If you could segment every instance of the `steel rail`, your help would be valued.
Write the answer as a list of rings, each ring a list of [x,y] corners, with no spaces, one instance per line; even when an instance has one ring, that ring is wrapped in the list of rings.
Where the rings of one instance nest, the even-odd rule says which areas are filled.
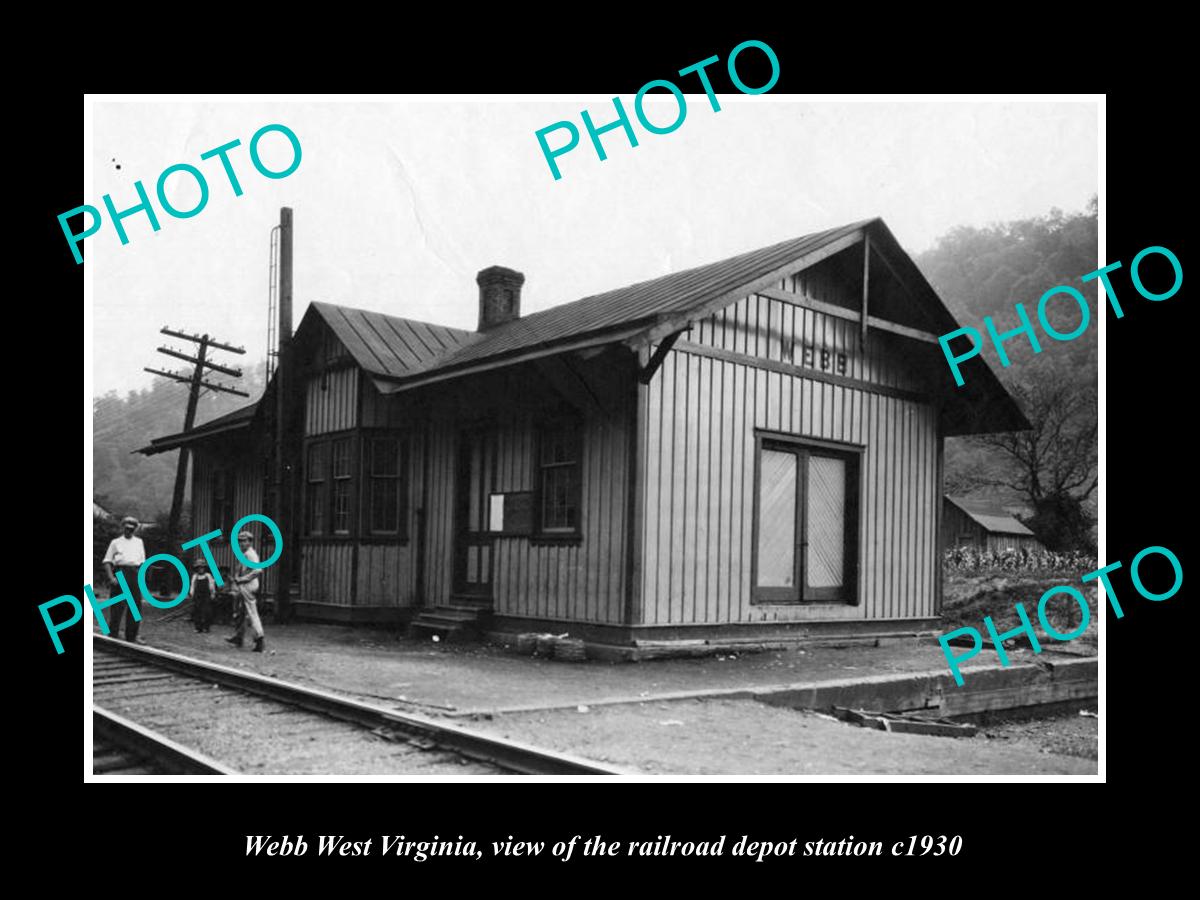
[[[160,734],[93,704],[92,717],[94,738],[99,737],[124,750],[132,751],[172,770],[169,774],[208,775],[220,775],[235,776],[239,773],[208,757],[173,741]]]
[[[398,711],[308,687],[206,661],[93,633],[94,647],[99,651],[136,660],[206,681],[223,685],[372,729],[383,728],[401,733],[476,760],[522,774],[539,775],[627,775],[625,771],[569,754],[539,748],[517,741],[486,735],[426,717]]]

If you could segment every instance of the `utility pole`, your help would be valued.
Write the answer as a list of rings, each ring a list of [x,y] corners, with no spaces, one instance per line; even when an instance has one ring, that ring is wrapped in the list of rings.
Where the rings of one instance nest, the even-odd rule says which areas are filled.
[[[165,326],[160,329],[161,333],[198,344],[198,351],[195,357],[170,347],[160,346],[157,350],[165,355],[194,364],[193,372],[189,375],[144,367],[145,371],[190,385],[183,429],[184,435],[192,430],[199,396],[203,389],[249,397],[248,393],[225,385],[205,380],[206,369],[222,373],[238,379],[243,371],[217,364],[206,359],[209,347],[244,355],[245,349],[218,342],[207,334],[197,335],[174,330]],[[177,542],[190,449],[185,445],[180,447],[168,528],[171,543]]]
[[[294,449],[288,431],[291,413],[291,375],[290,346],[292,334],[293,268],[293,209],[282,207],[278,236],[278,300],[277,349],[275,429],[275,481],[277,488],[278,514],[289,539],[293,533],[292,497],[293,485],[291,460]],[[294,569],[293,542],[288,540],[282,550],[276,573],[276,603],[275,610],[277,622],[286,623],[291,617],[291,603],[290,592]]]

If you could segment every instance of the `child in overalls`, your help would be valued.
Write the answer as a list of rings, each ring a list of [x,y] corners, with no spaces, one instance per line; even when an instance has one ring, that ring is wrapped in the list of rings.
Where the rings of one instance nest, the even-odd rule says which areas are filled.
[[[193,622],[196,633],[209,632],[212,620],[212,602],[215,591],[215,583],[212,575],[208,572],[206,563],[202,560],[197,560],[194,565],[194,573],[192,577],[189,593],[189,598],[193,600]]]

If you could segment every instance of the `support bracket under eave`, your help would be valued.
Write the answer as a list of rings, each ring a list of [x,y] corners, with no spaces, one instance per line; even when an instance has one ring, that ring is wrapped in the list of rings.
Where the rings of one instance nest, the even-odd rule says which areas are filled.
[[[577,409],[589,414],[605,418],[612,418],[612,412],[605,403],[592,389],[588,383],[571,364],[568,355],[560,355],[535,359],[533,365],[556,393]]]
[[[640,368],[638,372],[638,379],[641,384],[648,384],[677,340],[684,331],[680,330],[667,335],[658,346],[646,365]]]

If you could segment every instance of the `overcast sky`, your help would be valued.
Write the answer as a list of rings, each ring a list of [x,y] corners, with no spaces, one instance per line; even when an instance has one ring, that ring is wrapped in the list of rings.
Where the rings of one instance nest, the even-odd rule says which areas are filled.
[[[948,229],[1043,214],[1053,207],[1079,211],[1097,190],[1097,112],[1093,103],[813,103],[778,97],[720,97],[722,110],[714,113],[703,94],[689,97],[686,121],[673,134],[650,135],[634,121],[640,146],[632,149],[619,129],[602,136],[609,159],[599,162],[584,131],[577,149],[559,158],[563,179],[554,181],[533,133],[563,118],[580,125],[579,110],[588,108],[598,126],[614,118],[608,98],[509,102],[264,103],[213,102],[97,103],[94,110],[92,206],[110,192],[118,211],[137,203],[133,182],[140,178],[152,198],[159,173],[176,162],[195,164],[207,177],[211,194],[206,208],[190,219],[173,219],[157,208],[162,230],[155,233],[142,213],[125,220],[130,242],[122,247],[110,222],[85,243],[94,289],[94,393],[147,387],[152,377],[141,368],[169,363],[155,352],[164,323],[246,346],[246,363],[260,360],[265,350],[269,232],[284,205],[295,209],[295,324],[315,299],[469,329],[477,324],[477,271],[496,263],[524,271],[523,314],[850,221],[881,215],[906,250],[920,253]],[[304,155],[296,173],[276,181],[256,173],[246,147],[259,126],[279,122],[299,136]],[[245,194],[235,198],[218,160],[200,161],[201,153],[237,138],[243,144],[229,154]],[[168,199],[181,210],[194,206],[198,195],[191,179],[177,174],[167,181]],[[264,163],[278,170],[291,158],[286,139],[275,133],[261,142]],[[666,124],[676,114],[670,98],[646,106],[651,121]]]

